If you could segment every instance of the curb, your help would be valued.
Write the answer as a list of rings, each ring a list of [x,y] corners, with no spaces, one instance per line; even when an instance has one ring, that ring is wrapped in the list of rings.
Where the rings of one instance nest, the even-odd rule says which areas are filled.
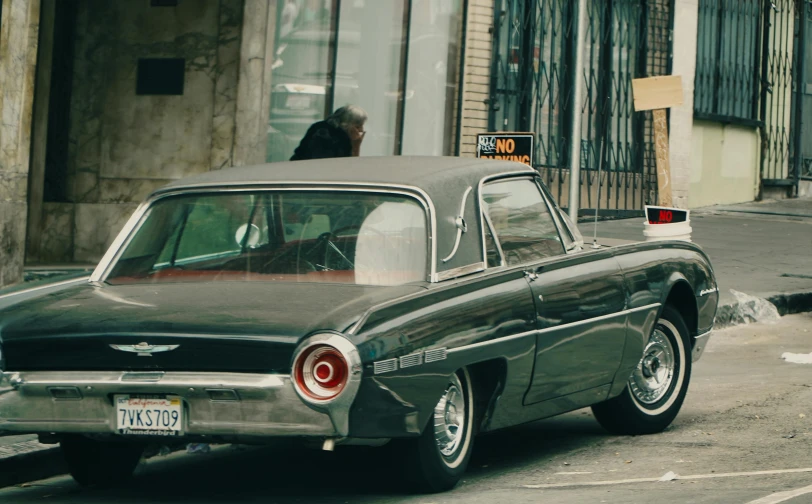
[[[721,304],[718,307],[716,316],[714,320],[714,329],[727,328],[738,325],[759,322],[758,317],[753,315],[756,310],[756,303],[765,302],[773,306],[781,316],[812,311],[812,291],[798,291],[786,293],[771,293],[761,297],[755,297],[743,303],[737,301]]]
[[[766,299],[778,308],[779,314],[783,316],[789,314],[801,313],[805,312],[812,311],[812,291],[801,291],[792,293],[780,293],[766,297]]]
[[[5,447],[0,447],[0,489],[7,487],[67,474],[68,469],[58,444],[46,445],[33,440],[18,443]],[[148,450],[143,457],[148,459],[159,455],[163,456],[188,449],[186,443],[169,449],[165,452],[156,445],[153,450]]]
[[[58,445],[45,445],[35,441],[25,441],[4,448],[0,453],[0,488],[16,485],[23,483],[47,478],[66,473],[67,469]]]

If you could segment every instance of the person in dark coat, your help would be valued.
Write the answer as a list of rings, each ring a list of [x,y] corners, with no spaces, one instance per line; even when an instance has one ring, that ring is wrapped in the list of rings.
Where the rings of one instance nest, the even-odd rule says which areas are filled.
[[[367,119],[367,113],[358,106],[347,105],[338,109],[324,120],[312,124],[289,160],[300,160],[326,158],[358,156],[360,152],[360,146],[365,134],[364,125]]]

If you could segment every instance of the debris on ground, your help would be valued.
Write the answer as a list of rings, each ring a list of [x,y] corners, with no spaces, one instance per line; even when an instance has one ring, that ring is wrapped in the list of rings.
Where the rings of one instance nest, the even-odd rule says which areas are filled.
[[[669,471],[660,478],[659,481],[662,482],[674,481],[674,480],[678,479],[678,475],[672,471]]]
[[[733,325],[738,324],[762,323],[777,322],[781,317],[776,307],[766,299],[755,297],[742,292],[730,289],[730,293],[736,298],[737,302],[735,305],[734,311],[731,315],[731,321]]]
[[[189,443],[186,449],[187,453],[191,454],[198,453],[210,453],[210,445],[207,443]]]
[[[803,364],[812,364],[812,353],[806,354],[801,354],[786,352],[782,354],[781,358],[790,363]]]

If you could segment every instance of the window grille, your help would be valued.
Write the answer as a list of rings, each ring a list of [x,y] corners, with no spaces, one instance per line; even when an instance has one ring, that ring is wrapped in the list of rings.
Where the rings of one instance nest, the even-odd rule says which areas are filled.
[[[759,62],[763,27],[761,4],[764,0],[699,0],[699,11],[694,106],[696,118],[729,122],[754,122],[758,120],[760,66]]]

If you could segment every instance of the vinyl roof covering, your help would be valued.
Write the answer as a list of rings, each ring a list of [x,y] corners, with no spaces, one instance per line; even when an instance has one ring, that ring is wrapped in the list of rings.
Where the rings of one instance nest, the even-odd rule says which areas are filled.
[[[270,163],[251,166],[227,168],[175,181],[160,189],[156,193],[183,188],[226,185],[231,186],[303,183],[374,184],[389,184],[413,186],[423,189],[433,198],[456,194],[459,186],[476,186],[481,178],[506,172],[524,171],[534,173],[527,165],[508,161],[453,157],[390,156],[386,157],[351,157]],[[450,194],[442,194],[443,189],[450,190]]]

